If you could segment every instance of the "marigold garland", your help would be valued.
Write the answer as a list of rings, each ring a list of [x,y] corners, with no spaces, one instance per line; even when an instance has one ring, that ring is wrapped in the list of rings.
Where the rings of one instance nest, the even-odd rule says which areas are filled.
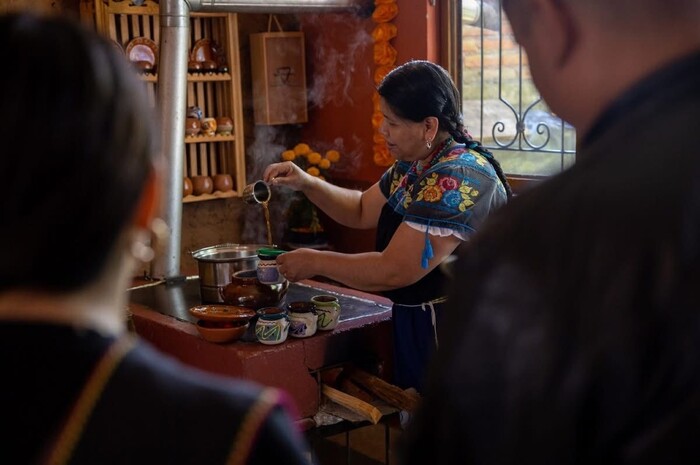
[[[374,45],[373,56],[375,67],[374,80],[377,86],[396,65],[397,51],[389,42],[398,35],[398,28],[391,22],[398,14],[398,6],[395,0],[374,0],[375,9],[372,15],[372,19],[376,25],[372,33]],[[393,159],[387,148],[385,139],[379,132],[383,117],[379,107],[379,96],[375,89],[373,96],[373,110],[371,122],[374,131],[373,138],[373,162],[380,166],[389,166],[393,163]]]

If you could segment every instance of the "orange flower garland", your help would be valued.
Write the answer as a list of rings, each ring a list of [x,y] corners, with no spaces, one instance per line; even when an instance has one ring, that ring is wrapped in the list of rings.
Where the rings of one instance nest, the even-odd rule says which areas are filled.
[[[377,24],[371,34],[374,42],[373,57],[375,66],[374,77],[375,84],[379,84],[382,80],[396,65],[397,50],[388,42],[397,36],[398,31],[396,25],[390,22],[398,15],[398,7],[395,0],[374,0],[375,8],[371,19]],[[374,131],[373,140],[373,162],[380,166],[389,166],[393,163],[393,159],[387,148],[385,139],[379,132],[383,117],[379,107],[379,96],[375,89],[373,96],[373,110],[371,122]]]

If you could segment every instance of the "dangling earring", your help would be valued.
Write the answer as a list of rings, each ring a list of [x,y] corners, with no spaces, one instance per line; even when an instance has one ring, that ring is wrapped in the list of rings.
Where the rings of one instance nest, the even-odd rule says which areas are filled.
[[[429,148],[429,151],[432,147],[432,141],[430,140],[426,140],[426,146],[428,150]]]
[[[154,218],[149,228],[150,240],[142,240],[138,239],[131,245],[131,255],[142,263],[147,263],[153,260],[157,251],[160,252],[169,234],[169,231],[166,223],[161,218]]]

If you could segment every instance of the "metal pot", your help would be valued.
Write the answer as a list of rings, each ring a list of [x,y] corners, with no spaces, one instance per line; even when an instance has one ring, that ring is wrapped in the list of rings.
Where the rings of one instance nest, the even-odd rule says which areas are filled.
[[[198,263],[199,277],[201,298],[203,303],[222,303],[221,290],[232,281],[233,273],[246,270],[256,270],[258,262],[257,250],[268,246],[261,244],[238,244],[226,243],[202,248],[190,253]]]

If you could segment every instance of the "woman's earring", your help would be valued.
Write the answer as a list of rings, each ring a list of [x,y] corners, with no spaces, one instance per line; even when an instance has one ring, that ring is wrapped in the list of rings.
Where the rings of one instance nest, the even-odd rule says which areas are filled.
[[[426,145],[427,149],[431,149],[432,147],[432,141],[430,140],[426,140]]]
[[[161,251],[165,242],[168,238],[169,232],[167,225],[161,218],[154,218],[151,223],[149,230],[150,236],[149,240],[142,240],[138,239],[131,245],[131,254],[135,258],[143,263],[147,263],[154,259],[155,255]]]

